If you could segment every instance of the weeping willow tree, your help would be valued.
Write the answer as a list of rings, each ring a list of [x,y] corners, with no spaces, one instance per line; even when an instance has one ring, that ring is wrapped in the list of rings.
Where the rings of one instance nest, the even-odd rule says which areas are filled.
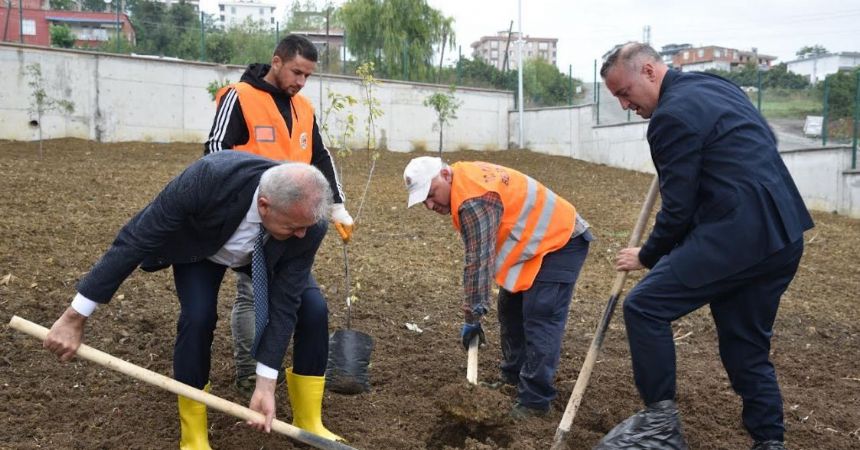
[[[338,20],[345,25],[347,39],[346,46],[359,62],[374,61],[378,73],[385,77],[404,78],[423,81],[432,80],[434,48],[455,48],[456,41],[453,29],[453,18],[444,16],[441,12],[429,6],[425,0],[348,0],[338,11]]]

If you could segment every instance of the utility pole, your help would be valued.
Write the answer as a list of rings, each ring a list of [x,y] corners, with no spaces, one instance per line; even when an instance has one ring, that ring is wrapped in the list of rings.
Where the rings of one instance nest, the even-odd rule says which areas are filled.
[[[22,4],[23,0],[19,0],[19,40],[22,45],[24,43],[23,30],[23,8]]]
[[[651,29],[650,25],[645,25],[643,28],[643,37],[642,42],[646,44],[646,45],[650,45],[651,37]]]
[[[524,149],[524,126],[523,87],[523,53],[522,49],[523,45],[522,18],[522,0],[518,0],[518,29],[519,27],[518,44],[518,110],[519,148]]]

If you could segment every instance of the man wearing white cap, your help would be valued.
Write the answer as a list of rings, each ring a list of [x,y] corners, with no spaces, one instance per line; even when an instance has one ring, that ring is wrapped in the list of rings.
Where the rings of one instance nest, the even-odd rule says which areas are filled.
[[[570,303],[577,278],[586,257],[592,236],[587,222],[578,215],[573,205],[530,177],[515,170],[486,162],[459,162],[449,166],[436,157],[413,158],[404,170],[404,180],[409,193],[408,207],[423,202],[426,208],[444,215],[451,214],[454,227],[461,233],[465,249],[463,323],[460,336],[465,349],[476,335],[484,342],[481,318],[488,312],[492,278],[499,284],[498,309],[502,354],[501,383],[517,386],[518,395],[510,414],[515,420],[545,415],[557,393],[553,384]]]

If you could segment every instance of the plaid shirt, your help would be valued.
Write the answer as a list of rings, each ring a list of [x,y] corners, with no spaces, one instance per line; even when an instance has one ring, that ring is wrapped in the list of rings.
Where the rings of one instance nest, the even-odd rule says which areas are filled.
[[[461,234],[465,248],[463,285],[465,299],[463,305],[463,309],[467,323],[474,323],[489,310],[491,284],[494,278],[495,250],[495,245],[503,211],[503,205],[498,194],[493,192],[489,192],[482,196],[464,201],[458,211],[461,227]]]
[[[482,196],[464,201],[458,211],[461,227],[461,235],[465,246],[464,271],[464,302],[462,307],[467,323],[474,323],[489,311],[491,286],[494,279],[495,246],[503,212],[503,205],[498,194],[494,192],[488,192]],[[591,227],[577,212],[574,230],[571,238],[581,235]]]

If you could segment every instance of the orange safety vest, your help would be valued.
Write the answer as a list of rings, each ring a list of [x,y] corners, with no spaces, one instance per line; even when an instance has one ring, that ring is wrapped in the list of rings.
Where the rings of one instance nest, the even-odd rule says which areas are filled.
[[[459,162],[452,165],[453,175],[451,190],[451,208],[454,227],[460,232],[459,209],[464,201],[482,196],[488,192],[496,192],[502,200],[503,210],[495,248],[495,281],[509,292],[520,292],[531,288],[545,255],[566,245],[574,230],[576,213],[573,205],[530,177],[512,169],[484,162]]]
[[[246,82],[240,82],[221,88],[216,95],[216,103],[220,103],[221,99],[230,86],[236,90],[250,138],[247,143],[235,146],[233,150],[240,150],[260,155],[274,160],[310,163],[312,157],[314,108],[307,98],[299,94],[292,96],[291,111],[293,117],[291,134],[270,93],[255,88]]]

